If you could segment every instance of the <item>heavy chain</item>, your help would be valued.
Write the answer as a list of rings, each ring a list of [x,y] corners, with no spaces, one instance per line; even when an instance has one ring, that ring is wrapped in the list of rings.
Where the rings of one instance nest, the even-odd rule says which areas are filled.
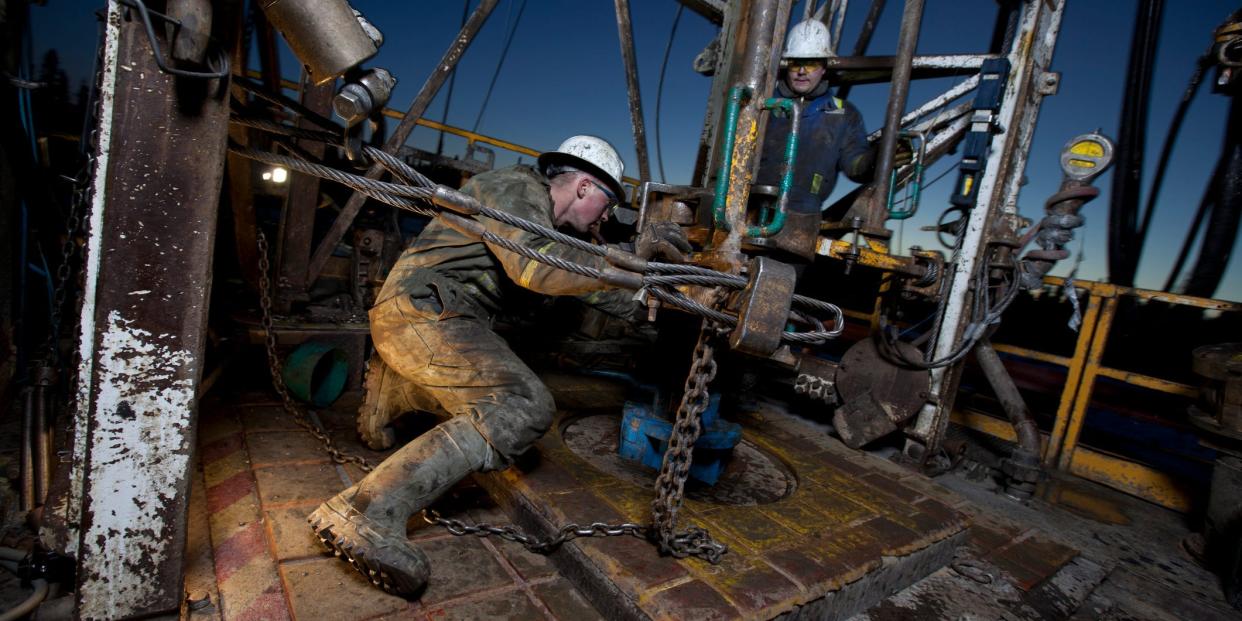
[[[712,340],[716,331],[713,323],[704,320],[694,352],[682,399],[680,403],[656,484],[656,498],[652,503],[652,520],[656,540],[662,551],[675,557],[699,556],[715,564],[728,549],[725,545],[715,541],[705,529],[692,527],[680,532],[676,532],[676,519],[683,500],[685,483],[690,469],[694,444],[701,432],[701,415],[708,408],[710,397],[707,389],[717,372]],[[720,306],[726,293],[718,288],[713,306]]]
[[[259,285],[262,316],[261,322],[264,333],[266,353],[273,386],[281,399],[283,409],[291,416],[296,424],[317,439],[333,462],[340,464],[353,463],[367,473],[374,467],[362,456],[344,451],[337,447],[333,439],[318,426],[309,420],[307,413],[293,400],[283,380],[282,367],[276,348],[276,339],[273,327],[272,302],[270,295],[271,287],[269,276],[268,244],[263,232],[258,230],[257,239],[259,254]]]
[[[76,239],[80,231],[84,207],[89,190],[91,171],[93,167],[93,158],[89,158],[83,170],[77,177],[69,180],[73,183],[73,194],[66,220],[65,238],[61,246],[61,261],[57,269],[49,320],[49,329],[42,356],[48,365],[56,365],[59,360],[59,349],[58,340],[61,333],[60,323],[72,273],[72,263],[77,247]]]
[[[583,537],[632,536],[647,539],[651,530],[646,526],[634,523],[609,524],[600,522],[594,522],[587,526],[571,523],[561,526],[554,536],[544,539],[540,539],[524,532],[513,525],[495,526],[487,523],[467,524],[459,520],[442,517],[438,512],[429,509],[423,511],[423,519],[429,524],[441,526],[451,534],[457,536],[473,535],[480,537],[494,536],[517,543],[536,553],[546,554],[553,551],[566,542]]]

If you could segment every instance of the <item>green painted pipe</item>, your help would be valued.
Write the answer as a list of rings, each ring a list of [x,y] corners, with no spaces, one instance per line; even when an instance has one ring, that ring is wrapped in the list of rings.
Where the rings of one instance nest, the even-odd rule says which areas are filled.
[[[909,183],[910,192],[909,199],[909,205],[902,209],[896,209],[895,198],[897,186],[897,167],[893,168],[886,204],[888,211],[888,219],[899,220],[909,219],[917,213],[921,195],[926,149],[926,137],[923,132],[907,131],[902,131],[898,137],[907,139],[910,143],[914,152],[914,173]]]
[[[288,390],[297,398],[320,408],[328,407],[339,397],[345,386],[348,374],[348,358],[342,350],[329,343],[308,340],[295,349],[286,360],[283,366],[282,376]]]
[[[780,184],[776,211],[769,222],[762,224],[767,214],[761,212],[760,221],[761,225],[748,227],[746,236],[754,238],[763,238],[773,236],[781,231],[786,220],[788,196],[792,186],[798,143],[798,134],[800,122],[800,107],[792,99],[770,98],[763,102],[763,109],[781,108],[791,116],[790,132],[786,141],[783,166],[784,170]]]
[[[736,85],[729,90],[725,113],[724,125],[725,133],[724,138],[722,163],[717,176],[715,194],[713,201],[713,216],[716,229],[728,230],[729,226],[726,217],[726,202],[728,190],[729,173],[732,166],[733,152],[736,140],[737,123],[743,98],[749,97],[751,93],[751,88],[741,85]]]

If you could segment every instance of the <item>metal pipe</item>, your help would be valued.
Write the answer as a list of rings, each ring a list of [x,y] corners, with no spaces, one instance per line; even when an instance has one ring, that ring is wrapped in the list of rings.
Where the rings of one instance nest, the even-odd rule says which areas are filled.
[[[1242,211],[1242,98],[1232,94],[1225,135],[1225,142],[1217,168],[1218,174],[1208,188],[1213,206],[1209,214],[1197,260],[1190,272],[1183,293],[1201,297],[1210,297],[1215,293],[1229,265],[1229,258],[1236,243]]]
[[[836,54],[839,47],[839,42],[848,8],[848,0],[839,0],[834,8],[833,15],[832,34],[830,42],[833,53]]]
[[[1000,53],[1012,47],[1012,39],[1015,34],[1019,17],[1020,2],[1013,0],[997,0],[997,7],[998,11],[994,23],[992,36],[988,48],[990,53]]]
[[[886,199],[894,182],[891,176],[895,151],[900,129],[900,123],[908,98],[913,56],[917,46],[923,11],[924,0],[907,0],[903,13],[884,130],[881,139],[874,178],[878,186],[868,207],[865,226],[869,228],[882,228],[887,215]]]
[[[651,180],[650,168],[645,131],[645,123],[643,113],[636,58],[629,0],[615,0],[620,45],[626,76],[630,113],[633,130],[638,163],[640,180],[645,181]]]
[[[21,433],[21,507],[23,514],[30,512],[35,507],[34,442],[34,391],[33,387],[28,387],[25,391],[25,397]]]
[[[994,391],[1015,431],[1019,448],[1037,456],[1041,453],[1041,440],[1038,428],[1022,396],[989,339],[985,337],[979,341],[974,351],[975,357]]]
[[[1141,193],[1146,131],[1159,31],[1164,4],[1163,0],[1142,0],[1136,18],[1127,70],[1126,83],[1117,138],[1116,167],[1112,178],[1108,235],[1108,273],[1110,282],[1125,286],[1133,286],[1142,245],[1137,235],[1139,203]]]
[[[856,57],[865,55],[887,0],[872,0],[857,41],[851,55]],[[852,85],[846,84],[838,89],[837,96],[842,99],[847,99]]]
[[[782,108],[790,115],[791,123],[789,135],[786,141],[783,166],[783,171],[779,188],[777,210],[771,222],[764,223],[760,217],[760,226],[748,227],[747,236],[754,238],[765,238],[775,235],[781,231],[786,220],[788,199],[789,193],[792,187],[794,170],[798,145],[798,136],[800,125],[801,108],[795,100],[789,99],[769,98],[763,104],[764,109]]]
[[[758,97],[753,97],[751,103],[742,107],[734,126],[741,129],[732,151],[732,162],[729,171],[725,213],[730,232],[715,252],[735,271],[741,269],[740,246],[745,227],[746,212],[753,166],[756,162],[761,102]],[[752,4],[747,26],[746,41],[739,78],[740,84],[755,94],[768,92],[773,60],[774,38],[780,15],[788,16],[789,4],[776,0],[755,0]]]
[[[24,618],[34,612],[39,605],[46,599],[49,591],[49,585],[47,581],[43,579],[36,579],[31,582],[35,590],[28,598],[16,606],[0,614],[0,621],[14,621]]]
[[[727,98],[723,125],[724,129],[722,151],[723,159],[715,184],[715,194],[713,200],[713,219],[715,228],[727,230],[729,225],[726,215],[726,200],[728,195],[729,177],[736,138],[737,122],[743,97],[750,97],[751,91],[744,86],[736,85],[729,90]]]
[[[51,429],[48,419],[48,401],[50,394],[47,386],[36,386],[34,392],[33,432],[32,437],[34,453],[34,505],[39,506],[45,503],[51,483],[52,460]]]
[[[916,109],[902,116],[901,125],[905,126],[927,115],[932,111],[956,99],[977,86],[979,81],[979,76],[975,75],[932,99]],[[883,127],[868,135],[868,141],[878,140],[883,130]],[[954,114],[950,113],[945,119],[955,118]],[[936,128],[928,127],[925,131],[930,131]],[[963,110],[969,110],[968,104]],[[937,115],[944,114],[943,110]]]
[[[432,73],[423,85],[403,118],[384,144],[383,151],[394,155],[405,142],[414,127],[470,45],[481,28],[500,0],[482,0],[469,19],[450,45]],[[314,283],[366,200],[366,196],[360,192],[355,191],[312,256],[307,271],[307,283]],[[378,179],[386,170],[377,163],[367,170],[366,177],[370,179]]]
[[[324,84],[376,54],[378,47],[360,23],[353,10],[345,0],[264,0],[260,5],[271,24],[281,32],[296,56],[307,68],[315,84]]]

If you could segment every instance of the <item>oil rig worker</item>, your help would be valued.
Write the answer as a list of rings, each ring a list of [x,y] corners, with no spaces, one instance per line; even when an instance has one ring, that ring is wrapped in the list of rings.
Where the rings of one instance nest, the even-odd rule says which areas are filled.
[[[321,505],[308,518],[319,539],[382,589],[408,597],[417,596],[431,571],[427,557],[406,538],[406,522],[469,473],[502,469],[543,435],[553,421],[555,405],[548,388],[491,328],[491,318],[516,303],[515,286],[551,296],[578,296],[588,304],[620,316],[630,316],[638,307],[629,291],[607,288],[602,282],[547,266],[501,247],[469,237],[434,219],[402,254],[387,279],[369,315],[373,340],[382,363],[373,362],[367,373],[367,395],[359,413],[360,425],[379,427],[412,408],[412,392],[433,398],[450,417],[388,457],[362,480]],[[595,136],[574,136],[538,158],[538,168],[520,165],[476,175],[460,189],[485,205],[540,224],[584,234],[604,220],[625,195],[621,183],[623,163],[611,144]],[[538,252],[603,269],[603,259],[487,218],[479,219],[492,233]],[[690,248],[678,226],[663,223],[646,227],[638,239],[636,253],[647,258],[679,259]]]
[[[851,103],[835,97],[825,76],[827,59],[834,56],[828,26],[812,18],[797,24],[790,29],[782,56],[782,74],[776,88],[777,97],[797,100],[801,107],[797,155],[794,167],[793,183],[789,193],[785,226],[789,231],[780,237],[794,241],[818,235],[822,204],[832,193],[839,171],[860,184],[870,181],[874,171],[877,150],[868,144],[861,114]],[[772,114],[766,127],[759,168],[755,180],[756,184],[778,186],[784,171],[785,145],[791,130],[791,119]],[[895,159],[897,166],[909,162],[909,151],[899,152]],[[813,242],[806,248],[813,253]]]

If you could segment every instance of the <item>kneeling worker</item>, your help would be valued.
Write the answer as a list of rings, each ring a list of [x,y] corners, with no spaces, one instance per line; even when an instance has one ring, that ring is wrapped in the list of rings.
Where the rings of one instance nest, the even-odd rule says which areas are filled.
[[[406,521],[471,472],[502,469],[546,432],[556,411],[552,396],[536,375],[491,328],[491,317],[505,309],[514,285],[545,295],[572,295],[615,315],[628,316],[638,309],[628,290],[605,290],[605,283],[557,269],[465,235],[434,219],[400,256],[370,313],[373,342],[384,362],[368,370],[366,400],[358,416],[374,430],[411,408],[407,395],[413,390],[429,396],[452,417],[405,445],[355,485],[322,504],[308,519],[319,538],[378,586],[400,595],[415,596],[427,582],[430,561],[406,537]],[[485,205],[546,226],[571,229],[581,234],[602,222],[624,196],[621,159],[611,144],[594,136],[574,136],[538,158],[538,169],[519,165],[474,176],[461,190]],[[538,252],[603,269],[603,259],[487,218],[478,218],[492,233]],[[690,248],[678,226],[653,222],[638,238],[638,255],[676,260]]]

